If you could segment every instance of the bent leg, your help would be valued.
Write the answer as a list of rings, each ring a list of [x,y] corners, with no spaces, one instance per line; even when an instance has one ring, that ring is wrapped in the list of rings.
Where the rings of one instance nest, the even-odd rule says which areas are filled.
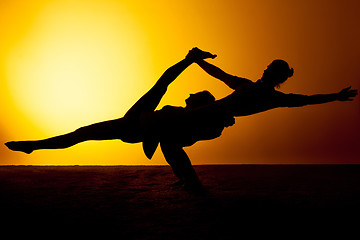
[[[199,179],[196,173],[191,164],[191,162],[185,151],[184,151],[182,147],[169,143],[160,142],[160,146],[166,160],[172,168],[174,173],[184,184],[186,188],[193,190],[201,189],[201,184]]]

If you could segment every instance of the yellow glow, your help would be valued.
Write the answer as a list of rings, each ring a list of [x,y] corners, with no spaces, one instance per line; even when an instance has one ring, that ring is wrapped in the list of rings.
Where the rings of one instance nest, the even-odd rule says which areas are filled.
[[[40,139],[62,134],[92,123],[121,117],[136,100],[149,89],[166,69],[183,58],[189,49],[195,46],[216,53],[219,57],[210,61],[229,73],[256,81],[266,66],[275,58],[286,59],[295,70],[294,76],[282,86],[281,91],[308,94],[336,92],[350,84],[354,88],[360,89],[358,63],[360,34],[357,25],[360,20],[358,0],[331,1],[320,0],[274,1],[256,0],[249,1],[161,0],[146,1],[140,0],[123,1],[115,0],[12,0],[0,2],[0,107],[2,114],[0,121],[0,141]],[[247,163],[335,163],[340,159],[348,159],[347,163],[359,163],[359,96],[353,103],[334,103],[295,109],[279,109],[256,115],[237,119],[235,126],[225,130],[220,138],[196,144],[186,150],[194,164]],[[29,155],[11,151],[0,144],[0,164],[166,164],[159,150],[151,162],[146,159],[139,144],[125,144],[120,141],[86,142],[65,150],[41,150]],[[159,107],[166,105],[183,105],[188,94],[208,89],[218,99],[232,92],[221,82],[208,76],[197,66],[190,66],[169,88]]]
[[[142,79],[149,71],[147,65],[137,66],[134,62],[144,49],[140,30],[132,23],[130,18],[109,6],[104,9],[101,4],[80,4],[55,2],[42,9],[28,34],[19,42],[10,55],[7,68],[10,91],[20,109],[35,123],[46,132],[56,129],[69,129],[94,120],[109,117],[113,109],[117,109],[119,116],[124,113],[129,105],[128,101],[137,87],[135,79]],[[139,72],[137,68],[143,69]]]
[[[154,73],[146,35],[140,24],[118,1],[102,1],[98,0],[82,1],[43,1],[15,2],[4,5],[2,22],[6,23],[3,29],[4,34],[9,34],[9,42],[2,42],[4,60],[1,72],[4,76],[6,89],[3,96],[4,110],[8,109],[6,126],[13,125],[8,131],[10,139],[40,139],[72,131],[79,127],[97,122],[121,117],[142,93],[144,82],[151,80]],[[33,164],[136,164],[139,159],[135,159],[141,152],[119,142],[102,144],[87,142],[67,151],[45,151],[26,156],[14,152],[13,157],[18,158],[9,163]],[[125,156],[122,161],[111,161],[112,156],[117,153]],[[135,158],[126,158],[129,154]]]

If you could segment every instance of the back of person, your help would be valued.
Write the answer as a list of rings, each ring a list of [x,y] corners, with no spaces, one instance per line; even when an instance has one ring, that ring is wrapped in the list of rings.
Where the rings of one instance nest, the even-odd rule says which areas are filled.
[[[144,129],[147,136],[155,137],[162,141],[172,142],[178,145],[185,146],[192,146],[196,141],[207,140],[219,137],[226,126],[227,127],[233,125],[235,121],[233,117],[228,112],[222,104],[215,103],[193,109],[184,108],[182,107],[166,106],[152,113],[144,113],[140,119],[140,124]]]
[[[273,89],[264,87],[259,81],[245,84],[240,87],[233,92],[229,95],[218,101],[226,105],[230,110],[234,116],[245,116],[250,115],[268,110],[274,108],[279,107],[282,101],[288,95],[281,92],[277,91]]]

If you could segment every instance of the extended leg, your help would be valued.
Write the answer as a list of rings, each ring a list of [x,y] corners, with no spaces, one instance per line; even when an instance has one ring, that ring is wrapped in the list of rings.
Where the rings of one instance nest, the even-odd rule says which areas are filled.
[[[167,90],[167,87],[188,67],[193,63],[200,59],[213,58],[217,56],[210,53],[202,51],[197,48],[193,48],[195,49],[190,50],[186,58],[182,60],[176,64],[167,69],[151,89],[136,102],[128,111],[125,116],[131,115],[132,116],[137,115],[144,112],[149,112],[154,111],[160,102]]]
[[[80,128],[73,132],[51,138],[35,141],[25,141],[7,142],[5,145],[10,149],[16,151],[21,151],[26,153],[30,153],[38,149],[56,149],[67,148],[84,141],[91,140],[121,139],[127,142],[138,142],[144,140],[138,138],[141,133],[137,133],[138,127],[133,127],[125,120],[134,119],[144,112],[150,112],[154,111],[167,89],[168,85],[176,79],[176,77],[190,65],[194,62],[193,58],[188,57],[166,70],[154,86],[142,97],[136,102],[126,114],[124,118],[94,124]]]
[[[198,48],[194,48],[190,50],[186,58],[174,65],[167,69],[164,73],[150,90],[137,101],[128,111],[124,116],[130,116],[134,117],[138,116],[142,113],[147,112],[153,112],[156,108],[160,102],[162,98],[166,92],[169,85],[189,66],[193,63],[200,59],[210,58],[214,58],[217,56],[210,53],[202,51]],[[143,142],[143,149],[146,156],[151,159],[158,145],[158,141],[152,137],[147,137]]]
[[[189,66],[194,62],[189,59],[185,59],[167,69],[164,73],[150,90],[137,101],[127,112],[125,116],[129,116],[129,115],[133,116],[138,115],[144,112],[150,112],[154,111],[160,102],[162,98],[166,92],[169,85],[171,83]]]
[[[137,132],[137,128],[133,126],[134,120],[125,118],[119,118],[121,119],[112,120],[93,124],[88,126],[82,127],[72,132],[62,135],[46,139],[34,141],[23,141],[9,142],[5,145],[10,149],[16,151],[21,151],[26,153],[30,153],[35,150],[42,149],[58,149],[67,148],[84,141],[91,140],[100,140],[121,139],[128,142],[136,142],[141,141],[141,135]]]
[[[139,128],[135,123],[135,127],[131,122],[137,122],[136,118],[143,112],[150,112],[154,111],[166,91],[169,84],[174,81],[179,74],[194,62],[200,58],[205,58],[214,57],[216,56],[209,53],[198,51],[190,52],[186,58],[168,69],[164,73],[153,87],[141,98],[134,105],[126,114],[124,118],[98,123],[80,128],[73,132],[55,137],[37,141],[27,141],[9,142],[5,145],[10,149],[16,151],[21,151],[26,153],[30,153],[35,150],[40,149],[51,149],[66,148],[87,140],[97,140],[120,139],[124,141],[133,143],[143,141],[143,136]],[[129,121],[129,119],[134,120],[136,121]]]

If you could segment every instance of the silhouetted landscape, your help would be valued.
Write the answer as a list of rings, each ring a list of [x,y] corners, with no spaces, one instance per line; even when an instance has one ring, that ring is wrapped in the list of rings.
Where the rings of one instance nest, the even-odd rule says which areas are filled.
[[[54,236],[61,234],[77,234],[83,236],[97,234],[104,236],[108,234],[124,239],[204,239],[212,237],[214,239],[238,239],[249,226],[256,227],[275,226],[274,220],[281,218],[281,227],[294,227],[301,223],[303,227],[310,222],[318,226],[314,217],[306,214],[306,221],[295,219],[298,212],[309,213],[311,209],[326,209],[326,214],[321,213],[322,220],[337,211],[348,213],[359,208],[360,192],[360,165],[225,165],[209,166],[194,166],[205,189],[205,193],[200,194],[189,192],[179,187],[168,186],[176,180],[169,166],[0,166],[0,203],[3,221],[2,226],[4,230],[9,230],[14,233],[36,236],[49,232]],[[349,219],[330,219],[332,223]]]

